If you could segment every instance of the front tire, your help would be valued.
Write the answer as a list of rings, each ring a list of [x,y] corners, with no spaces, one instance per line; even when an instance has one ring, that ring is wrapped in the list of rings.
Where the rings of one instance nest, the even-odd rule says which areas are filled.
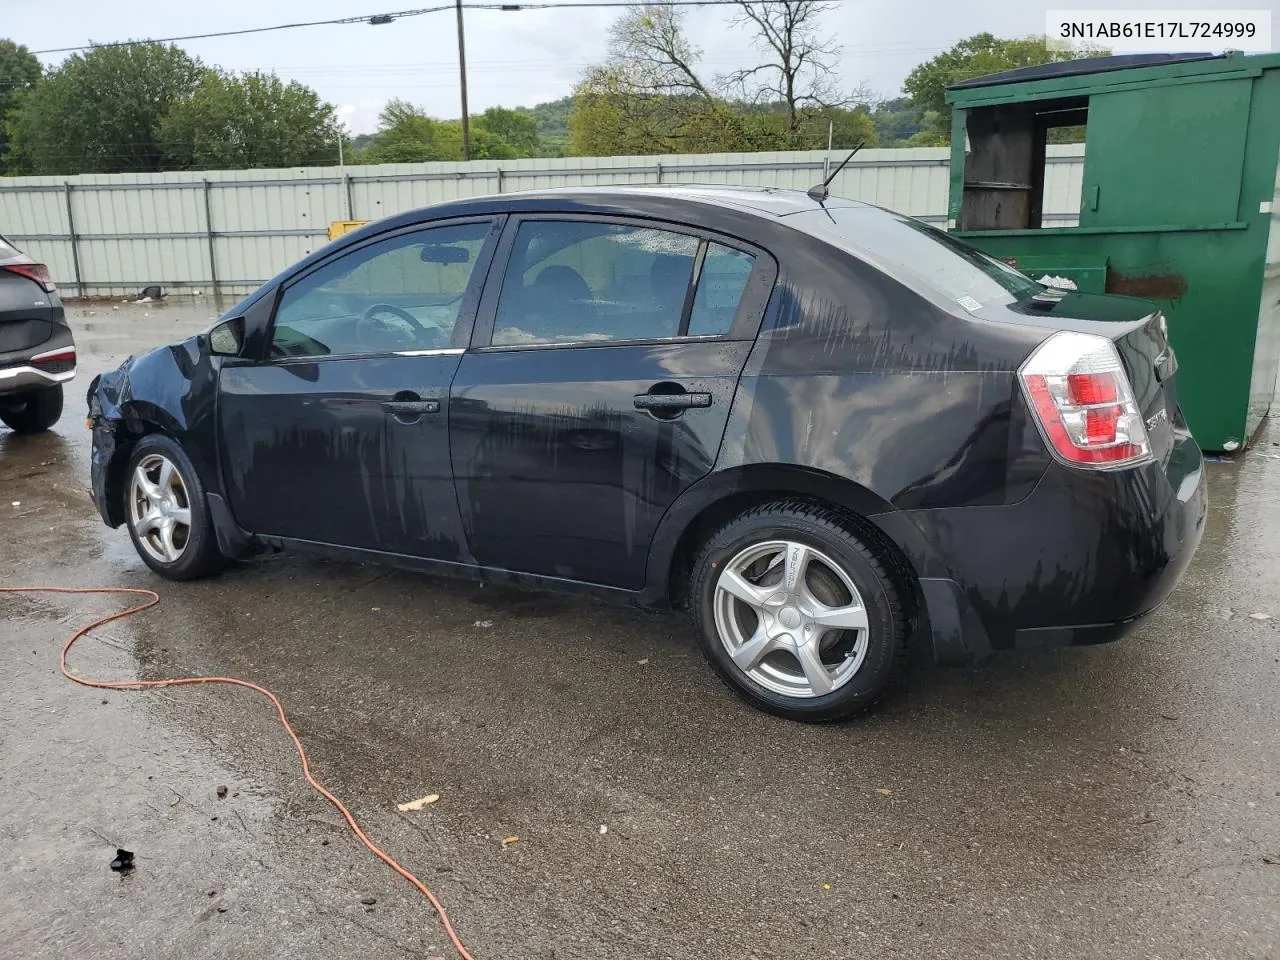
[[[141,559],[154,571],[165,578],[179,581],[196,579],[218,572],[226,562],[219,549],[203,486],[190,460],[177,442],[164,435],[152,434],[138,441],[129,457],[123,487],[123,510],[130,536]]]
[[[0,403],[0,420],[18,434],[34,434],[46,431],[59,421],[63,408],[63,387],[59,384],[53,386],[36,388],[21,394],[3,398]]]
[[[842,513],[801,501],[783,501],[758,506],[734,518],[707,541],[693,564],[689,604],[701,649],[721,678],[738,694],[757,708],[800,722],[835,721],[873,707],[906,667],[906,621],[901,593],[879,553],[863,540]]]

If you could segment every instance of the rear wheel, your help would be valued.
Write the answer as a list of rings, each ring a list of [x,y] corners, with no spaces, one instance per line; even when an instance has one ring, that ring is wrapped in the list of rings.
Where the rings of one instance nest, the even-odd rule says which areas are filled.
[[[728,685],[753,705],[789,719],[811,722],[835,721],[876,704],[906,663],[906,629],[900,592],[879,556],[839,513],[810,503],[787,501],[760,506],[738,516],[708,540],[694,564],[689,605],[704,654]]]
[[[61,385],[54,385],[0,398],[0,420],[17,433],[32,434],[46,431],[59,420],[63,409],[63,389]]]
[[[124,513],[130,536],[139,555],[152,570],[169,579],[178,580],[196,579],[214,573],[226,563],[219,550],[203,487],[189,459],[179,445],[168,436],[149,435],[138,442],[131,454],[126,473]]]

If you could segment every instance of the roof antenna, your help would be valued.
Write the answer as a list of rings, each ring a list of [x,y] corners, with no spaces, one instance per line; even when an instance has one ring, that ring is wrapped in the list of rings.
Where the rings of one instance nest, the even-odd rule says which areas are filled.
[[[807,195],[820,204],[828,198],[829,194],[828,189],[829,185],[865,144],[865,140],[859,142],[845,159],[826,177],[822,183],[809,188]]]

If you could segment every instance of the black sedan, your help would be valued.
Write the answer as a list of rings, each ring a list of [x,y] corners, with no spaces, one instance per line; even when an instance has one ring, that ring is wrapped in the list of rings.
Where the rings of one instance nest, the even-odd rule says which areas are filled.
[[[62,305],[47,267],[21,252],[4,237],[0,237],[0,421],[17,433],[39,433],[52,427],[61,416],[63,405],[63,384],[75,376],[77,358],[72,334],[66,323]]]
[[[479,198],[403,213],[346,235],[265,284],[203,335],[131,359],[90,386],[93,494],[108,525],[126,525],[143,561],[169,579],[196,578],[263,549],[298,549],[539,588],[570,588],[642,603],[687,605],[706,656],[729,685],[757,706],[797,720],[834,720],[874,703],[904,665],[909,635],[929,638],[938,660],[966,660],[996,648],[1109,641],[1167,597],[1199,543],[1206,507],[1201,457],[1177,404],[1174,360],[1162,316],[1149,302],[1053,291],[925,224],[864,204],[785,191],[694,187],[583,190]]]

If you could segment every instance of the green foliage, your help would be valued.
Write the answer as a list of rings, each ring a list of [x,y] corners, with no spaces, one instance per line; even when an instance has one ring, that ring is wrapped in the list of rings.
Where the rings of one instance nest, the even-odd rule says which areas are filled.
[[[836,107],[797,110],[795,130],[785,102],[756,104],[717,98],[709,100],[700,96],[632,93],[606,70],[597,70],[576,90],[569,122],[571,155],[583,156],[648,155],[670,153],[746,152],[826,148],[830,122],[834,148],[850,149],[862,141],[869,147],[877,145],[877,133],[871,116],[865,109]]]
[[[879,103],[871,115],[881,147],[902,146],[909,142],[922,128],[922,111],[913,105],[908,98],[902,97]]]
[[[129,46],[99,48],[71,56],[24,95],[9,128],[13,161],[22,171],[37,174],[69,174],[91,172],[148,172],[163,169],[163,152],[159,127],[173,105],[192,95],[203,74],[199,62],[174,45],[142,43]]]
[[[379,116],[379,131],[357,157],[359,163],[398,163],[419,162],[452,158],[450,132],[438,121],[431,118],[408,102],[400,99],[392,99]],[[461,151],[459,130],[456,150],[459,156]]]
[[[392,163],[463,160],[461,120],[436,120],[405,100],[390,101],[380,116],[379,130],[355,158],[356,163]],[[469,119],[470,151],[472,159],[508,159],[538,155],[537,123],[530,117],[512,110],[493,108]]]
[[[39,60],[25,47],[8,40],[0,40],[0,172],[6,171],[10,165],[8,125],[15,117],[22,100],[37,84],[43,74]]]
[[[515,108],[516,113],[527,116],[534,120],[538,135],[539,150],[537,156],[554,157],[564,156],[568,153],[570,136],[568,122],[574,101],[572,95],[528,108],[522,107]]]
[[[1110,52],[1099,48],[1050,49],[1044,36],[1015,39],[999,39],[988,33],[982,33],[961,41],[949,50],[918,66],[908,76],[903,86],[914,106],[921,110],[928,121],[924,126],[931,136],[945,143],[949,141],[951,111],[945,100],[946,87],[964,80],[1021,67],[1106,55]]]
[[[230,169],[316,165],[336,162],[339,131],[334,119],[332,106],[320,100],[315,91],[297,82],[284,83],[273,75],[254,72],[239,76],[208,69],[193,92],[173,105],[159,129],[168,169]]]
[[[515,157],[531,157],[539,154],[539,133],[536,121],[526,114],[505,108],[495,107],[487,110],[472,121],[473,140],[475,132],[482,131],[486,137],[507,145]]]

